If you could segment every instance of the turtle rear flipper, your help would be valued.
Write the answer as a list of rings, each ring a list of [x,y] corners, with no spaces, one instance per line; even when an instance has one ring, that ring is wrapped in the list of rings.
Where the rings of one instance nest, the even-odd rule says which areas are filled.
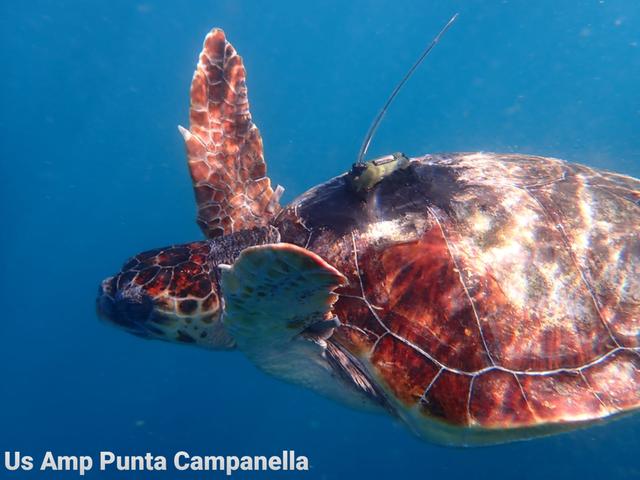
[[[206,38],[191,85],[190,130],[178,127],[185,140],[189,166],[198,207],[197,223],[208,238],[265,225],[279,208],[278,198],[283,188],[276,188],[275,195],[267,176],[261,136],[251,117],[247,95],[246,74],[242,60],[220,29],[213,29]]]

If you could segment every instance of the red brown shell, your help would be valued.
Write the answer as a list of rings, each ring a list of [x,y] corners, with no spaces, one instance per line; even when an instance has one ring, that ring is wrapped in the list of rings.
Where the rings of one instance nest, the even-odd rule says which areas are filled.
[[[508,429],[586,421],[637,408],[640,404],[640,181],[631,178],[553,159],[521,155],[453,154],[412,159],[410,166],[387,177],[363,196],[350,189],[346,174],[308,192],[285,209],[276,220],[284,241],[297,243],[315,251],[349,278],[350,285],[342,289],[334,310],[343,324],[331,338],[369,367],[401,410],[420,411],[425,418],[437,419],[453,426]]]

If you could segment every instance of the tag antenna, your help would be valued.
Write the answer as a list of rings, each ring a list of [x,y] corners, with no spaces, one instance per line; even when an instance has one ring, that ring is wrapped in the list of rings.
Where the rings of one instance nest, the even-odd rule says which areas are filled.
[[[457,19],[459,13],[455,13],[447,23],[434,38],[411,68],[407,72],[404,77],[394,89],[382,108],[375,118],[369,129],[360,149],[357,160],[357,164],[361,165],[367,152],[374,135],[388,108],[401,89],[417,68],[439,42],[441,38]]]

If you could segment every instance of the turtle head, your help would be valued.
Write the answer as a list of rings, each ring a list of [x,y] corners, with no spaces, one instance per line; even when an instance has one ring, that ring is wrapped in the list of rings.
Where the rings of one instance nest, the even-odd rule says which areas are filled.
[[[222,308],[220,299],[217,268],[211,254],[211,242],[193,242],[193,243],[157,249],[138,254],[125,263],[119,273],[104,280],[99,287],[96,309],[101,319],[140,337],[201,346],[213,349],[229,349],[234,347],[234,341],[226,332],[222,323]]]

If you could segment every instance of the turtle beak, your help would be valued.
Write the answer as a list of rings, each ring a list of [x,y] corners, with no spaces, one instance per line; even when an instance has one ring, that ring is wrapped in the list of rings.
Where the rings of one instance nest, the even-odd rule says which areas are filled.
[[[96,311],[99,318],[110,323],[115,313],[115,303],[113,297],[113,286],[115,281],[115,277],[109,277],[102,281],[99,287],[96,302]]]
[[[131,333],[142,337],[149,338],[148,332],[144,325],[152,312],[153,308],[153,302],[149,296],[133,288],[117,289],[117,276],[105,278],[99,287],[96,302],[96,309],[98,317],[105,322],[125,329]]]

